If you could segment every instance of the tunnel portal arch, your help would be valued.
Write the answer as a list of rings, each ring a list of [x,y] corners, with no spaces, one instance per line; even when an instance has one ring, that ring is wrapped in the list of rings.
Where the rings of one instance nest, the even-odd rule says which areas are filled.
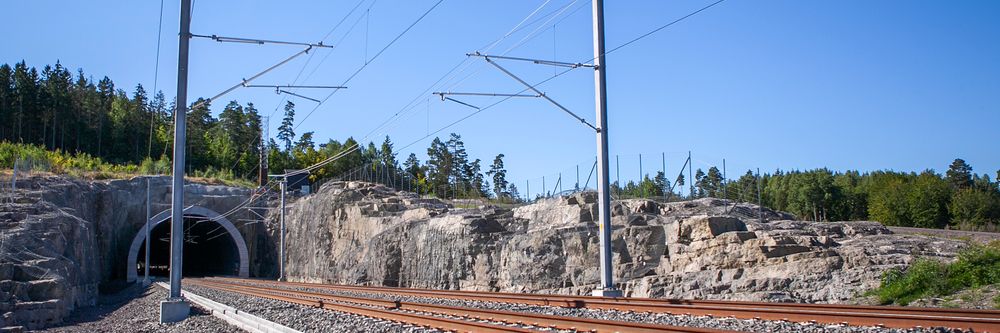
[[[204,217],[217,223],[225,229],[229,234],[237,248],[239,259],[239,263],[238,276],[244,278],[249,277],[249,262],[247,246],[242,236],[236,227],[227,219],[220,214],[210,209],[200,206],[190,206],[184,209],[183,215],[189,216],[195,215]],[[127,264],[126,269],[127,275],[127,282],[132,282],[137,280],[138,274],[136,270],[138,257],[141,248],[146,237],[146,227],[145,223],[136,233],[129,249]],[[167,210],[154,216],[148,226],[153,230],[157,225],[171,219],[171,212]]]

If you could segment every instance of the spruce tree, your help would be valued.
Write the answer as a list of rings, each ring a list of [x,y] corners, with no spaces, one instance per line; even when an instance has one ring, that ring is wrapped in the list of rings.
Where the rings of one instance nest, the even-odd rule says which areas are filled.
[[[387,135],[381,146],[381,152],[380,156],[382,164],[391,170],[394,170],[398,168],[398,163],[396,159],[396,154],[393,150],[393,144],[388,135]]]

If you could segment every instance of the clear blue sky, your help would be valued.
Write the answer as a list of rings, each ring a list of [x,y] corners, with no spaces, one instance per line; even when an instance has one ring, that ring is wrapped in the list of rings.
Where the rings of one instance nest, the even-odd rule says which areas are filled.
[[[930,167],[942,172],[954,157],[965,158],[977,172],[995,175],[1000,166],[1000,1],[751,1],[729,0],[608,56],[610,153],[620,155],[622,178],[635,178],[641,153],[646,173],[661,168],[660,152],[666,152],[669,173],[674,175],[690,149],[698,168],[726,160],[730,177],[759,166],[762,170],[815,168],[919,171]],[[388,131],[399,149],[474,110],[421,93],[469,53],[480,49],[502,36],[545,1],[445,1],[320,108],[295,132],[316,131],[316,142],[365,135],[416,97],[420,103]],[[110,76],[119,87],[132,91],[137,83],[174,95],[179,2],[166,1],[158,82],[153,83],[159,1],[13,1],[5,4],[7,34],[0,52],[0,63],[22,61],[40,67],[58,60],[71,69],[81,68],[94,77]],[[461,133],[472,156],[488,164],[496,153],[505,153],[510,176],[524,192],[524,180],[530,179],[535,193],[544,174],[551,188],[556,172],[572,178],[578,163],[585,179],[595,152],[594,133],[541,99],[517,99],[500,104],[438,134]],[[304,67],[299,84],[339,84],[436,1],[367,1],[325,40],[338,48],[306,55],[259,79],[257,84],[289,84]],[[193,33],[317,42],[358,2],[354,0],[328,1],[195,1]],[[584,0],[551,0],[528,22],[569,4],[569,8],[553,21],[542,20],[515,33],[490,50],[501,53],[528,36],[535,36],[508,55],[582,62],[592,57],[590,4]],[[225,44],[195,38],[191,52],[190,96],[210,96],[299,50],[295,47]],[[706,1],[607,1],[606,8],[607,45],[611,48],[710,3]],[[578,69],[540,86],[548,95],[589,120],[594,119],[592,70]],[[517,93],[522,87],[476,58],[458,77],[437,90]],[[227,100],[253,101],[266,116],[279,107],[282,97],[267,89],[240,89],[214,104],[216,113]],[[507,62],[508,68],[532,83],[553,76],[553,67]],[[411,151],[425,159],[429,138],[401,151],[401,159]],[[296,99],[299,121],[316,104]],[[496,98],[468,97],[461,100],[484,107]],[[270,122],[273,136],[281,115],[276,113]],[[316,98],[327,93],[299,91]]]

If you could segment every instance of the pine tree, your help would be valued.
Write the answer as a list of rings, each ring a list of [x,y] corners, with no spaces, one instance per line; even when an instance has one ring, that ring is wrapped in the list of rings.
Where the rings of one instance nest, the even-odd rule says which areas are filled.
[[[670,191],[670,182],[666,178],[665,174],[661,171],[658,171],[656,175],[653,180],[655,186],[660,194],[659,195],[670,197],[674,194]]]
[[[217,121],[211,114],[211,104],[202,98],[198,98],[189,108],[189,112],[186,118],[187,134],[187,146],[188,156],[186,160],[188,170],[200,170],[214,164],[208,154],[206,135],[215,125]]]
[[[446,144],[436,137],[432,142],[427,151],[428,159],[426,163],[428,184],[430,190],[439,197],[446,198],[450,195],[454,195],[453,191],[449,191],[451,177],[453,172],[453,157]]]
[[[316,157],[315,144],[313,140],[313,132],[304,132],[298,139],[293,146],[291,154],[296,165],[296,169],[300,169],[312,164]]]
[[[422,171],[420,164],[420,162],[415,153],[410,153],[408,157],[403,164],[404,172],[411,176],[415,179]]]
[[[415,153],[410,153],[408,157],[403,164],[403,171],[415,192],[420,193],[424,192],[423,186],[426,185],[426,175],[425,168],[421,166],[420,162]]]
[[[7,64],[2,64],[0,67],[0,140],[13,142],[16,140],[15,133],[15,110],[12,102],[15,98],[14,87],[13,69]]]
[[[503,159],[505,154],[498,154],[493,161],[489,171],[487,171],[487,175],[491,176],[493,181],[493,192],[497,198],[501,198],[512,195],[508,192],[506,192],[508,188],[508,183],[506,179],[506,175],[507,171],[505,169]]]
[[[471,181],[472,177],[467,153],[460,135],[451,132],[447,145],[448,148],[452,157],[450,169],[454,172],[451,176],[451,182],[460,186],[467,187]]]
[[[96,134],[97,136],[97,148],[96,155],[99,157],[104,157],[106,151],[103,146],[108,138],[109,127],[110,121],[109,116],[111,112],[111,107],[114,96],[114,82],[106,76],[99,81],[97,87],[98,91],[97,112],[98,113]]]
[[[948,171],[946,172],[946,176],[953,188],[959,189],[968,188],[973,185],[972,174],[971,175],[972,169],[963,159],[956,158],[949,167]]]
[[[295,138],[294,127],[295,104],[289,100],[284,107],[284,116],[278,130],[277,139],[283,143],[286,151],[290,150],[292,146],[292,142]]]
[[[518,190],[515,184],[511,183],[510,182],[507,189],[507,193],[508,197],[516,201],[516,202],[520,202],[521,200],[519,199],[520,195]]]
[[[697,190],[696,194],[693,194],[693,197],[705,197],[706,193],[705,173],[700,168],[696,170],[694,177],[694,185]]]
[[[721,193],[723,179],[721,173],[718,168],[713,166],[708,171],[698,182],[699,189],[703,192],[702,196],[715,197],[720,197]]]
[[[467,195],[471,195],[477,197],[484,197],[488,196],[489,188],[489,184],[485,179],[481,171],[481,159],[477,159],[470,163],[468,172],[471,176],[470,181],[467,191]]]

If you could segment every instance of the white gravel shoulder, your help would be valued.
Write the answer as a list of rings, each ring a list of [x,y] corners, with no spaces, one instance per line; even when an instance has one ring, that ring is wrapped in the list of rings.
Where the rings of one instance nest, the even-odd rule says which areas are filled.
[[[440,332],[437,330],[417,327],[345,313],[304,306],[278,301],[246,296],[239,294],[191,285],[187,285],[185,289],[207,298],[230,306],[270,321],[284,325],[303,332],[370,332],[411,333]]]

